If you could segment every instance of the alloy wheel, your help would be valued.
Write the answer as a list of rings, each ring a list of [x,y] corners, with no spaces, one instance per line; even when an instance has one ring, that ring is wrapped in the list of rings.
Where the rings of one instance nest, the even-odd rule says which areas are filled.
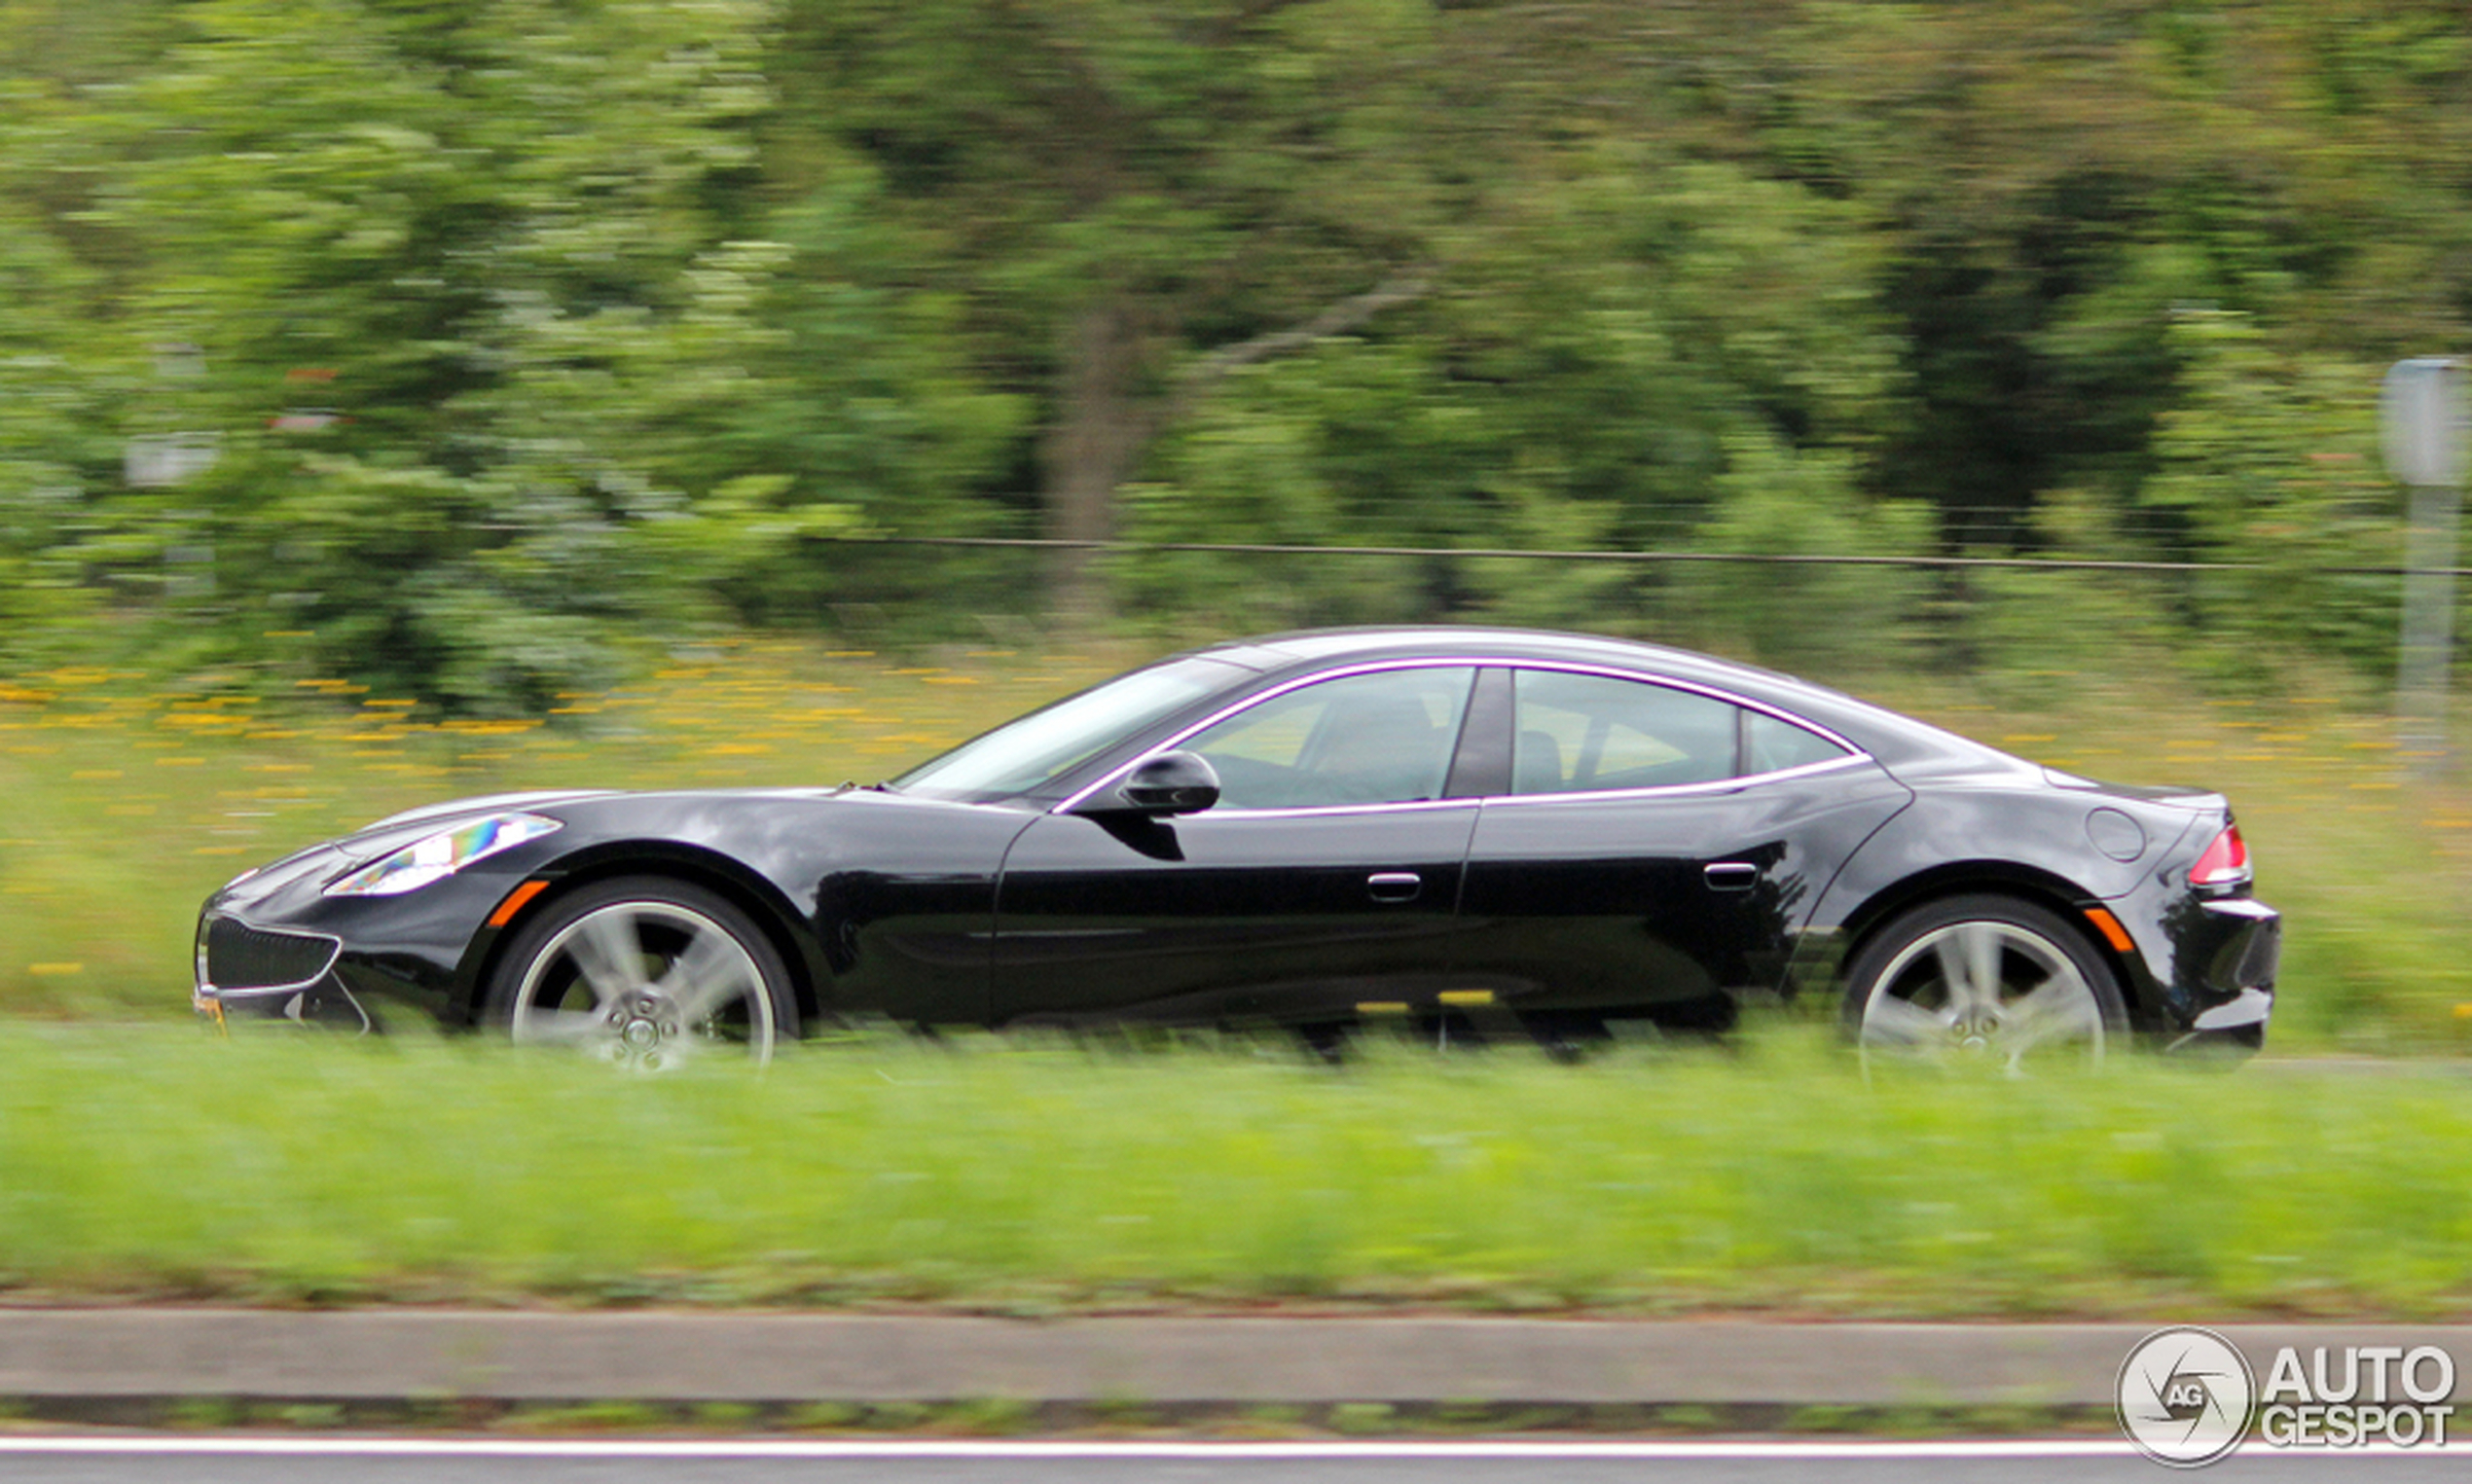
[[[516,1041],[569,1045],[622,1067],[647,1071],[668,1070],[698,1055],[723,1050],[769,1062],[776,1034],[773,1000],[755,959],[736,935],[709,916],[676,902],[622,900],[592,908],[552,935],[527,965],[510,1002],[510,1029]]]
[[[1903,947],[1874,980],[1862,1008],[1857,1040],[1866,1057],[1874,1054],[1940,1059],[1978,1058],[2016,1073],[2029,1053],[2044,1056],[2062,1051],[2099,1062],[2105,1050],[2106,1021],[2102,1002],[2068,952],[2027,925],[1993,920],[1964,920],[1924,931]]]

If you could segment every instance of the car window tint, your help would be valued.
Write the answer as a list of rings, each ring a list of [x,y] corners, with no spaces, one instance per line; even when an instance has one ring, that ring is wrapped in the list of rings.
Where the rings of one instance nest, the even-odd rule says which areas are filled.
[[[1668,786],[1723,779],[1735,775],[1737,707],[1727,702],[1668,687],[1612,677],[1522,670],[1515,677],[1513,792],[1529,794]]]
[[[1183,744],[1209,760],[1221,778],[1221,807],[1281,808],[1409,802],[1439,798],[1475,670],[1465,666],[1378,671],[1305,686],[1257,705],[1204,731]]]
[[[1203,656],[1181,658],[1120,676],[1008,722],[892,780],[893,789],[925,797],[987,802],[1038,788],[1109,747],[1245,674],[1244,670]]]
[[[1801,726],[1760,712],[1750,712],[1747,718],[1745,737],[1747,755],[1745,771],[1754,775],[1819,763],[1849,755],[1845,747]]]

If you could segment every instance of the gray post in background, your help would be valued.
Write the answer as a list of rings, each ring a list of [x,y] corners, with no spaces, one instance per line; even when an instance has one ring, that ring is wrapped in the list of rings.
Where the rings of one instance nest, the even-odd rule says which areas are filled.
[[[2400,745],[2408,768],[2422,778],[2435,776],[2444,765],[2460,492],[2465,470],[2466,410],[2463,370],[2452,358],[2416,358],[2397,362],[2384,380],[2381,410],[2384,457],[2391,476],[2411,487],[2410,516],[2406,533],[2397,702]]]

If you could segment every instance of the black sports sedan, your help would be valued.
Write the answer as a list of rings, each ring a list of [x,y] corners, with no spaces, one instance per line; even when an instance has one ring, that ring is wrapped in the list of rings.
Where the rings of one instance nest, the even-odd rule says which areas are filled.
[[[1221,644],[1156,662],[1021,717],[886,783],[859,787],[517,794],[463,800],[397,815],[241,876],[206,901],[197,936],[198,1007],[368,1026],[381,1000],[650,1068],[720,1047],[761,1058],[807,1028],[865,1015],[920,1026],[1120,1023],[1291,1025],[1327,1050],[1366,1023],[1399,1022],[1443,1035],[1527,1033],[1559,1052],[1582,1047],[1623,1019],[1701,1032],[1728,1026],[1742,997],[1834,992],[1865,1050],[2016,1060],[2031,1053],[2090,1056],[2132,1032],[2163,1047],[2260,1045],[2272,1003],[2280,918],[2251,895],[2251,863],[2224,797],[2210,792],[2102,783],[2055,772],[1824,688],[1693,653],[1615,639],[1503,630],[1426,628],[1302,633]]]

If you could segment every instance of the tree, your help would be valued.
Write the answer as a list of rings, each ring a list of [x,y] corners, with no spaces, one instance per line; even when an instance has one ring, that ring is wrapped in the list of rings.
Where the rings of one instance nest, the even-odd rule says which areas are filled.
[[[2219,311],[2188,311],[2175,320],[2171,332],[2188,369],[2186,391],[2163,420],[2158,444],[2159,474],[2144,489],[2146,502],[2180,516],[2197,557],[2248,569],[2205,574],[2197,591],[2197,622],[2218,667],[2253,679],[2274,658],[2294,655],[2342,656],[2376,673],[2392,665],[2397,595],[2392,579],[2343,569],[2394,565],[2403,556],[2396,489],[2382,473],[2377,447],[2379,376],[2374,366],[2278,344],[2248,316]]]
[[[297,633],[310,661],[470,706],[535,705],[593,670],[632,620],[809,622],[856,600],[961,606],[950,564],[847,534],[1020,534],[1374,541],[1438,546],[1908,546],[1912,499],[1938,506],[1942,545],[2054,551],[2074,530],[2143,556],[2222,540],[2197,489],[2251,477],[2187,420],[2267,375],[2188,329],[2193,308],[2236,312],[2283,364],[2319,369],[2453,346],[2472,310],[2472,43],[2442,0],[2063,0],[1656,5],[1592,0],[622,0],[581,9],[545,0],[28,1],[0,13],[0,269],[20,298],[0,344],[0,606],[20,617],[104,595],[172,618],[173,654],[244,656]],[[1269,616],[1479,612],[1585,620],[1668,597],[1748,633],[1761,592],[1713,567],[1682,580],[1606,564],[1558,572],[1472,559],[1333,566],[1260,595],[1260,567],[1194,558],[1109,565],[1069,552],[1051,581],[1068,610],[1101,613],[1110,576],[1145,616],[1209,604]],[[216,464],[183,482],[123,487],[124,435],[211,438]]]
[[[1436,212],[1415,134],[1419,65],[1434,18],[1416,0],[1096,0],[1059,8],[998,0],[808,0],[792,8],[785,80],[794,108],[833,142],[874,160],[905,219],[946,249],[930,277],[962,293],[1016,389],[1041,397],[1046,415],[1035,460],[1043,530],[1068,541],[1101,542],[1117,533],[1116,490],[1133,477],[1173,410],[1180,364],[1313,321],[1337,305],[1411,281]],[[1065,553],[1052,577],[1056,603],[1091,615],[1107,605],[1085,554]]]
[[[1949,512],[1948,531],[2033,546],[2032,508],[2055,488],[2096,491],[2125,508],[2156,468],[2158,427],[2181,399],[2188,340],[2172,331],[2177,309],[2207,307],[2252,313],[2314,351],[2371,356],[2457,340],[2472,297],[2472,210],[2458,170],[2472,124],[2472,52],[2457,8],[2431,0],[2274,0],[2259,5],[2156,5],[2143,0],[1970,0],[1934,6],[1801,5],[1761,80],[1759,146],[1781,166],[1872,211],[1889,253],[1888,301],[1901,319],[1913,400],[1872,475],[1879,488],[1932,498]]]
[[[776,104],[762,68],[772,12],[756,0],[634,1],[579,9],[539,0],[476,0],[447,8],[371,0],[211,0],[181,12],[185,35],[132,95],[111,220],[147,254],[132,335],[191,346],[195,376],[152,389],[138,431],[211,430],[222,456],[194,482],[119,501],[127,536],[89,555],[108,562],[177,545],[215,552],[215,584],[183,601],[211,643],[244,653],[269,630],[305,633],[316,662],[463,707],[535,706],[606,670],[608,636],[642,616],[692,621],[816,533],[852,528],[869,502],[970,457],[933,451],[1009,417],[900,334],[934,311],[853,301],[833,274],[837,228],[812,211],[778,241],[756,157],[757,127]],[[821,385],[843,395],[821,409],[805,400]],[[834,359],[812,375],[800,359],[822,350]]]
[[[1156,482],[1139,490],[1136,532],[1154,541],[1196,541],[1230,532],[1285,543],[1482,549],[1701,550],[1738,538],[1754,551],[1823,553],[1840,542],[1885,552],[1911,542],[1910,523],[1876,521],[1853,481],[1869,429],[1895,391],[1895,345],[1872,294],[1872,262],[1843,208],[1796,186],[1754,178],[1729,165],[1672,159],[1652,146],[1620,143],[1559,151],[1466,236],[1446,277],[1416,307],[1353,336],[1244,371],[1169,439]],[[1705,574],[1679,586],[1651,569],[1599,564],[1557,567],[1498,558],[1300,567],[1291,582],[1262,583],[1257,562],[1192,555],[1161,562],[1138,583],[1153,607],[1209,599],[1241,618],[1296,623],[1464,615],[1624,628],[1643,597],[1686,590],[1727,641],[1778,643],[1786,629],[1718,613],[1726,582],[1774,597],[1776,574]]]
[[[92,5],[20,4],[0,11],[0,293],[11,308],[0,321],[0,662],[27,663],[59,647],[71,626],[91,613],[92,595],[62,549],[94,533],[99,500],[119,482],[124,452],[112,409],[128,394],[127,366],[97,328],[110,311],[126,266],[88,222],[93,188],[111,155],[91,129],[80,90],[118,82],[144,63],[161,23],[154,5],[101,2]]]

